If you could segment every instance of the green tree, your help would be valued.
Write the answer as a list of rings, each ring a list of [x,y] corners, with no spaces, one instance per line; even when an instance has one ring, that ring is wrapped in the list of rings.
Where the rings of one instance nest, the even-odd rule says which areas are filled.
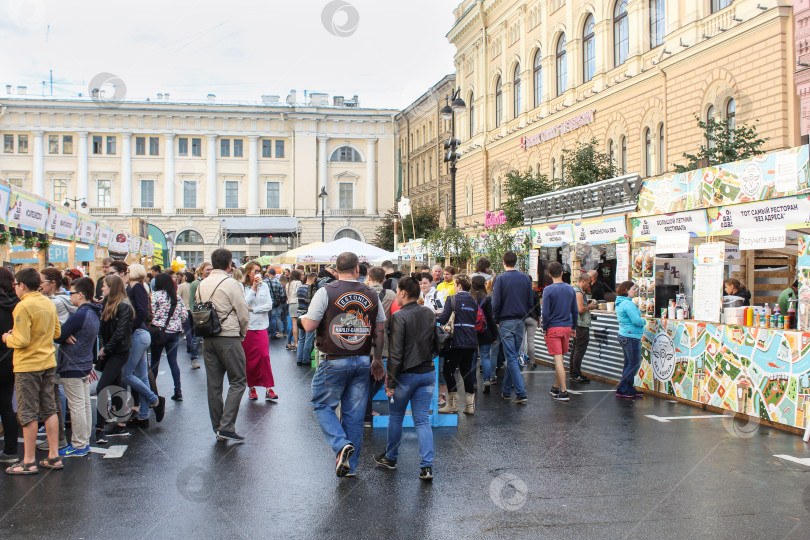
[[[465,235],[460,229],[452,227],[441,228],[437,227],[426,237],[427,248],[431,256],[438,260],[443,259],[449,259],[453,265],[459,268],[466,266],[467,262],[471,260],[473,256],[473,239]]]
[[[516,227],[522,225],[524,221],[523,210],[523,199],[533,196],[548,193],[553,191],[553,187],[546,175],[538,173],[536,174],[531,171],[521,172],[514,170],[506,173],[505,178],[505,183],[506,201],[502,202],[501,208],[503,209],[506,219],[506,224],[508,228]]]
[[[438,229],[439,211],[436,206],[413,206],[412,210],[413,214],[413,223],[410,215],[398,223],[398,242],[405,242],[414,238],[413,233],[415,227],[417,238],[426,238],[433,231]],[[391,208],[382,219],[382,224],[377,228],[375,234],[374,245],[388,251],[394,251],[394,218],[397,213],[397,208]]]
[[[690,161],[685,165],[674,164],[675,172],[681,173],[705,167],[742,160],[765,153],[762,147],[769,138],[759,138],[755,125],[750,128],[744,125],[734,128],[728,120],[716,121],[712,119],[705,123],[695,114],[699,128],[703,131],[705,144],[701,145],[698,154],[683,153],[683,157]]]
[[[563,149],[564,179],[562,185],[563,189],[591,184],[600,181],[620,176],[620,169],[616,167],[608,154],[600,152],[596,149],[597,142],[595,138],[586,143],[577,143],[576,150]]]

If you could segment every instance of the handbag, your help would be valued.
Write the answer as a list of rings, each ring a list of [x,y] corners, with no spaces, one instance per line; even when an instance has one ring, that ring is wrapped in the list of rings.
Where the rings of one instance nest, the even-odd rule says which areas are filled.
[[[204,338],[217,335],[222,331],[221,322],[215,307],[211,301],[211,299],[218,288],[227,278],[225,278],[216,286],[209,297],[209,300],[205,302],[199,302],[193,306],[191,314],[194,325],[194,335]],[[200,289],[198,286],[197,293],[197,300],[201,300]],[[233,307],[232,309],[223,320],[227,319],[233,311]]]
[[[148,330],[150,334],[152,346],[164,346],[167,340],[166,333],[166,329],[174,313],[178,303],[176,300],[171,306],[164,326],[160,326],[149,324]]]

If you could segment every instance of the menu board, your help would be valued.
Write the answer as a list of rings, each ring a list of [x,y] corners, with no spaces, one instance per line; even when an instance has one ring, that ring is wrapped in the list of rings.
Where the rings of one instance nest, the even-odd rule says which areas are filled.
[[[633,250],[632,267],[632,279],[637,286],[638,290],[637,298],[638,306],[642,314],[651,317],[655,316],[655,246],[647,246]]]
[[[694,261],[693,317],[696,320],[718,323],[722,306],[722,295],[725,249],[725,241],[715,243],[705,243],[696,247]]]
[[[608,244],[609,249],[612,245],[616,261],[616,273],[615,282],[618,284],[629,279],[629,244]],[[608,254],[608,259],[612,258]]]
[[[529,275],[533,281],[538,281],[538,268],[539,254],[539,250],[535,249],[530,250],[529,263]]]

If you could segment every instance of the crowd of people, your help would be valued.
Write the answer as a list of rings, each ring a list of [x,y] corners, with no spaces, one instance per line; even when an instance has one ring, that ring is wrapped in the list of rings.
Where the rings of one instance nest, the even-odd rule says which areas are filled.
[[[314,346],[320,354],[312,384],[312,403],[317,421],[336,456],[336,475],[355,476],[365,427],[373,425],[373,398],[383,387],[388,398],[389,428],[386,450],[373,456],[379,466],[395,470],[405,411],[409,403],[419,442],[421,480],[433,479],[433,447],[429,416],[435,387],[438,383],[439,413],[475,415],[480,376],[483,395],[499,385],[502,398],[520,406],[529,401],[521,370],[536,363],[535,332],[541,330],[555,369],[555,382],[550,391],[553,401],[569,401],[568,384],[588,384],[580,368],[589,340],[592,286],[599,287],[595,276],[583,272],[572,286],[563,282],[563,266],[553,262],[546,267],[551,280],[540,293],[536,282],[517,268],[517,255],[509,250],[502,256],[504,271],[496,277],[487,258],[480,258],[470,276],[438,265],[405,275],[387,261],[380,266],[361,264],[353,253],[342,253],[333,264],[314,273],[301,266],[278,271],[252,262],[236,268],[227,249],[219,249],[193,272],[180,272],[104,259],[103,276],[96,281],[52,268],[19,270],[16,275],[0,267],[0,408],[6,445],[0,458],[9,474],[36,474],[40,468],[61,469],[65,458],[87,456],[91,441],[106,446],[111,438],[129,436],[131,428],[148,429],[152,411],[156,422],[163,421],[167,401],[156,385],[161,359],[165,352],[173,384],[171,400],[183,401],[178,349],[184,342],[194,370],[204,362],[211,427],[218,441],[243,441],[235,425],[245,390],[250,400],[258,400],[261,387],[266,401],[278,401],[270,358],[270,340],[283,339],[299,365],[311,366]],[[616,395],[628,398],[639,396],[632,383],[640,363],[640,339],[644,321],[632,300],[636,286],[628,281],[617,286],[616,309],[626,367]],[[25,445],[21,461],[17,456],[18,419]],[[48,450],[48,458],[35,462],[35,449]],[[90,393],[98,396],[94,426]],[[36,445],[38,427],[47,439]],[[457,372],[463,382],[463,393],[457,386]],[[65,423],[70,426],[70,442],[66,438]],[[569,356],[568,379],[563,362]],[[16,418],[11,401],[16,392]],[[225,375],[229,384],[223,400]]]

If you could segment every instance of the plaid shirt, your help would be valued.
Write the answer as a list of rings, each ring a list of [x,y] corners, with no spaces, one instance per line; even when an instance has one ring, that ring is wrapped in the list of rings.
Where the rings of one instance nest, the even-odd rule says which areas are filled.
[[[276,307],[280,306],[286,303],[287,299],[285,291],[283,286],[278,279],[273,278],[268,280],[267,282],[271,292],[273,300],[273,306]]]

